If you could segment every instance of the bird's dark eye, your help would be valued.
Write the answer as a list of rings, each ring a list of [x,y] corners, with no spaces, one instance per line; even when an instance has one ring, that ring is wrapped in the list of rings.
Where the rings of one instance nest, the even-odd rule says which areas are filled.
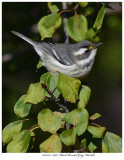
[[[88,53],[89,51],[89,49],[88,49],[84,52]]]

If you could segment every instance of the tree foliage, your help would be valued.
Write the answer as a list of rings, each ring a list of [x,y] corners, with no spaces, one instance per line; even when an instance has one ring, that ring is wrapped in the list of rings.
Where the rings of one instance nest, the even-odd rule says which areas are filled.
[[[92,122],[102,116],[98,113],[94,113],[90,118],[88,111],[86,107],[88,104],[91,94],[91,90],[88,86],[82,85],[80,80],[73,78],[57,72],[53,73],[47,72],[42,75],[37,83],[30,84],[29,88],[26,94],[20,97],[16,103],[14,107],[14,111],[17,116],[21,118],[28,116],[32,107],[35,107],[36,103],[41,105],[41,111],[37,115],[37,123],[33,126],[22,131],[22,126],[25,120],[30,120],[30,118],[16,121],[9,124],[3,129],[3,136],[2,134],[3,143],[7,145],[7,152],[23,153],[28,151],[29,145],[32,137],[37,138],[33,132],[33,130],[37,129],[42,130],[41,135],[42,137],[42,132],[49,132],[50,136],[42,142],[39,147],[40,152],[54,153],[58,153],[62,151],[62,142],[67,146],[75,146],[76,141],[77,137],[87,135],[85,134],[90,134],[92,138],[91,137],[90,143],[85,136],[79,143],[80,143],[80,148],[82,153],[90,152],[94,152],[97,147],[94,143],[95,139],[102,139],[102,153],[122,152],[122,141],[120,137],[110,132],[108,132],[106,128]],[[45,38],[52,37],[55,32],[62,24],[62,13],[65,12],[67,13],[74,12],[74,15],[73,15],[67,19],[66,28],[67,33],[71,38],[77,42],[87,39],[97,43],[100,39],[98,34],[102,26],[104,18],[106,11],[107,5],[103,4],[98,12],[96,19],[92,28],[88,28],[88,22],[87,18],[83,15],[77,13],[79,5],[83,8],[88,6],[88,2],[77,2],[78,7],[74,8],[71,10],[60,10],[57,5],[53,5],[50,1],[47,6],[52,13],[43,17],[42,17],[38,23],[38,30],[41,36],[42,41]],[[76,107],[69,110],[66,106],[61,103],[60,98],[59,100],[60,94],[62,98],[71,103],[74,103]],[[43,103],[45,103],[48,101],[52,101],[56,106],[56,110],[52,111],[48,106],[43,107]],[[42,66],[42,62],[38,62],[37,69],[38,69]]]

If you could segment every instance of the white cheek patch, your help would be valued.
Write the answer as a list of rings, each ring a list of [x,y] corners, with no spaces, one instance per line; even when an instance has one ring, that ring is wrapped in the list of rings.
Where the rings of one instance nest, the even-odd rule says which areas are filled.
[[[83,65],[89,62],[93,59],[95,58],[96,53],[97,49],[93,49],[91,52],[91,54],[89,58],[87,59],[81,60],[77,60],[76,63],[78,65]]]
[[[88,49],[86,48],[81,48],[79,51],[75,52],[73,52],[73,55],[76,56],[81,55]]]

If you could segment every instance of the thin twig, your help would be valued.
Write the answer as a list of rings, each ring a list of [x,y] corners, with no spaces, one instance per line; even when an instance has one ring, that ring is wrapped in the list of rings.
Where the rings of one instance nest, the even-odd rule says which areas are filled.
[[[38,127],[35,127],[29,130],[32,131],[36,129],[41,127],[40,126],[36,126]]]
[[[36,124],[29,129],[31,129],[35,127],[39,126],[39,124]]]
[[[61,14],[65,12],[72,12],[77,10],[79,6],[78,3],[75,7],[70,10],[66,9],[65,9],[60,10],[56,13]]]
[[[49,97],[45,96],[45,100],[46,99],[56,102],[58,106],[64,110],[65,110],[66,114],[67,113],[70,111],[66,108],[67,107],[58,102],[61,101],[55,97],[52,92],[48,89],[46,85],[42,83],[42,87],[46,90],[51,97]]]
[[[107,3],[103,2],[101,2],[101,4],[107,6],[105,7],[111,10],[116,10],[114,8]]]
[[[78,4],[72,9],[75,11],[78,9],[79,5]]]
[[[90,122],[92,123],[90,124],[97,126],[97,127],[101,127],[101,126],[95,123]]]
[[[65,11],[65,16],[63,22],[64,27],[65,39],[65,43],[69,43],[69,37],[66,30],[66,26],[67,20],[66,13]],[[63,10],[66,10],[67,8],[67,2],[62,2],[62,6]]]
[[[69,111],[66,106],[65,106],[58,102],[61,101],[55,97],[52,92],[48,89],[46,85],[42,83],[42,86],[47,92],[51,97],[49,97],[45,96],[45,99],[56,102],[57,105],[61,108],[67,113],[69,112]],[[70,124],[68,123],[66,123],[66,129],[69,129],[70,128]]]
[[[57,103],[59,106],[60,107],[64,110],[65,110],[66,114],[67,113],[70,111],[66,108],[67,107],[63,105],[57,102]]]
[[[24,120],[20,120],[23,122],[31,119],[22,119]]]

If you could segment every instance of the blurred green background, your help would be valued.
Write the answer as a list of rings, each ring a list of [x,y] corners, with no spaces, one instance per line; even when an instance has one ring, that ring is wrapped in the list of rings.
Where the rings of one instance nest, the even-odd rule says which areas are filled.
[[[9,123],[18,119],[13,110],[14,105],[21,95],[26,94],[30,83],[34,83],[39,81],[40,75],[46,72],[46,69],[43,67],[36,72],[36,66],[39,60],[38,56],[35,52],[31,45],[22,40],[11,33],[10,31],[14,30],[22,33],[34,40],[39,41],[41,39],[39,34],[37,31],[37,24],[40,19],[44,16],[50,13],[47,6],[47,2],[2,2],[2,53],[3,51],[2,60],[2,122],[3,128]],[[96,123],[107,128],[107,130],[116,134],[122,137],[122,13],[121,6],[117,3],[110,3],[108,4],[114,8],[114,10],[107,9],[100,35],[100,41],[104,44],[99,47],[94,65],[92,70],[88,77],[82,82],[87,85],[91,88],[92,92],[90,100],[86,108],[89,112],[90,116],[91,115],[97,112],[103,116],[100,119],[96,120]],[[98,12],[102,5],[101,3],[91,2],[87,7],[83,9],[80,7],[78,8],[77,13],[82,13],[87,16],[88,24],[89,28],[93,26],[95,20]],[[43,40],[46,41],[57,42],[59,43],[64,42],[64,38],[63,25],[55,33],[53,37]],[[31,118],[37,117],[37,112],[41,110],[41,106],[40,108],[39,105],[34,107],[31,111]],[[67,8],[72,9],[76,4],[69,2]],[[52,3],[58,5],[59,9],[63,8],[62,7],[62,3]],[[34,152],[40,151],[38,147],[35,147]],[[70,43],[75,43],[75,42],[70,39]],[[32,120],[32,124],[36,124],[34,120]],[[26,121],[27,126],[31,126]],[[5,146],[2,151],[5,152]],[[41,144],[42,141],[39,140]],[[48,133],[44,133],[49,135]]]

